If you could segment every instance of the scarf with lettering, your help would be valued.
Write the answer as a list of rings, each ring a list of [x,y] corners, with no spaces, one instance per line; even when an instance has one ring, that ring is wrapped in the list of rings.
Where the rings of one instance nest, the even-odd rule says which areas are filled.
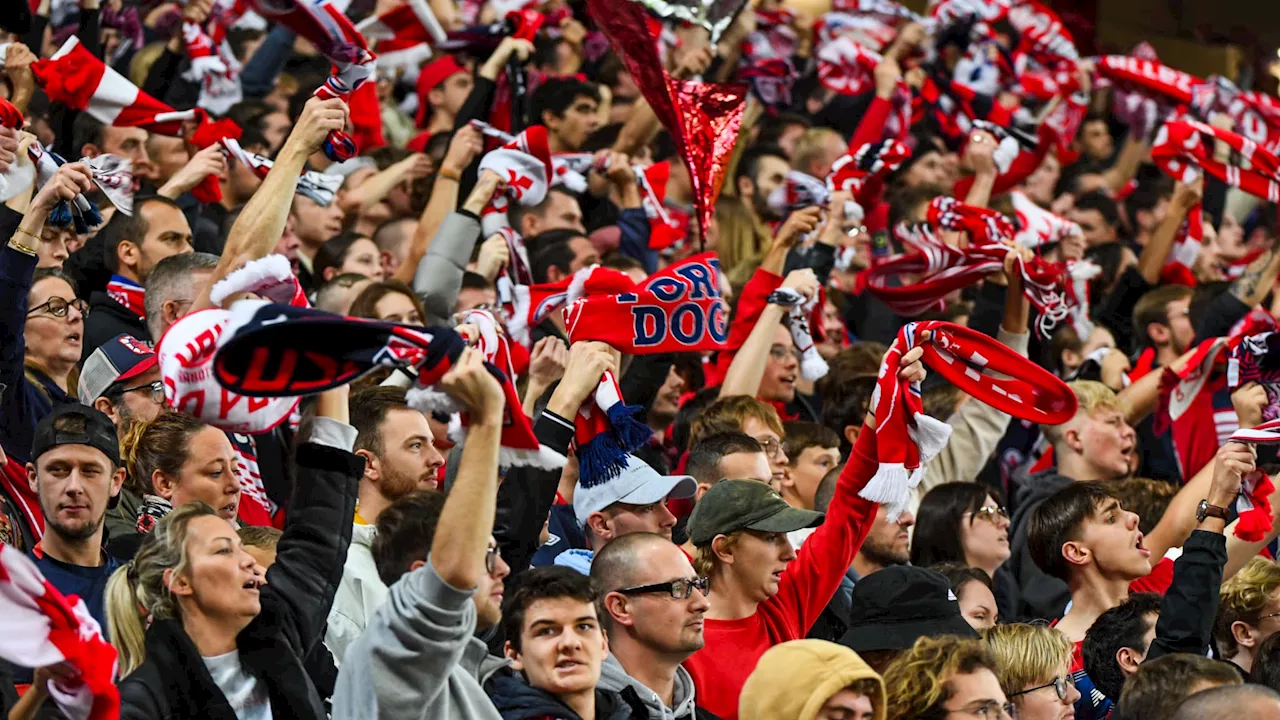
[[[885,505],[890,517],[896,519],[924,475],[924,466],[946,446],[951,433],[950,425],[924,414],[919,383],[903,383],[898,377],[902,357],[916,345],[924,348],[923,363],[970,396],[1016,418],[1034,423],[1055,425],[1067,422],[1077,412],[1076,396],[1062,380],[992,338],[969,328],[944,322],[912,322],[903,327],[880,368],[876,389],[872,394],[879,469],[858,494],[865,499]],[[927,341],[921,337],[925,330],[931,334]]]
[[[724,349],[728,328],[722,290],[723,278],[717,257],[711,252],[698,254],[656,273],[628,291],[616,295],[584,297],[565,310],[565,323],[569,341],[602,341],[627,354],[646,354]],[[575,445],[580,464],[580,482],[588,487],[602,483],[616,476],[626,464],[626,455],[647,442],[652,431],[633,417],[640,407],[625,405],[612,372],[605,372],[592,399],[582,405],[575,419]]]
[[[1280,148],[1280,100],[1264,93],[1242,90],[1229,80],[1219,75],[1208,77],[1205,83],[1193,87],[1191,105],[1201,119],[1208,120],[1213,113],[1225,113],[1231,120],[1233,130],[1266,149],[1274,153]]]
[[[420,328],[336,315],[302,307],[249,300],[236,302],[213,352],[213,374],[220,387],[239,396],[269,401],[312,394],[350,383],[380,367],[411,369],[418,377],[408,393],[409,404],[423,412],[457,413],[462,409],[437,386],[468,346],[456,331],[442,327]],[[486,361],[485,368],[501,383],[505,399],[499,461],[504,466],[516,465],[552,469],[564,466],[565,457],[538,443],[508,373]],[[461,412],[461,427],[465,429],[470,422],[467,413]]]
[[[145,320],[144,288],[136,283],[119,275],[112,275],[106,287],[107,296],[135,315],[140,320]]]

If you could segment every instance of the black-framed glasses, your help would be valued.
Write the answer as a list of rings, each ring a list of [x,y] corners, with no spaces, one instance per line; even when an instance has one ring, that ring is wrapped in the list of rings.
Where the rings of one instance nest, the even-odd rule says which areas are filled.
[[[493,575],[496,571],[497,565],[497,561],[500,555],[500,549],[496,546],[487,548],[485,559],[485,567],[486,571],[489,575]]]
[[[27,315],[28,317],[45,309],[52,317],[62,318],[67,316],[69,308],[74,307],[85,318],[89,313],[89,305],[85,300],[78,298],[69,301],[57,296],[52,296],[44,303],[28,310]]]
[[[994,524],[1001,520],[1009,521],[1009,516],[1007,510],[1001,506],[982,506],[973,512],[973,518],[986,520]]]
[[[615,592],[627,595],[634,595],[656,593],[662,593],[669,594],[672,599],[681,600],[688,599],[696,587],[703,595],[709,594],[709,578],[704,577],[689,579],[681,578],[666,582],[620,589]]]
[[[163,404],[165,400],[164,384],[160,379],[152,382],[136,386],[123,388],[120,391],[121,396],[126,393],[146,390],[150,392],[152,401],[158,404]]]
[[[1010,694],[1009,697],[1015,697],[1037,691],[1044,688],[1053,687],[1059,700],[1066,700],[1069,691],[1070,681],[1066,676],[1059,676],[1049,683],[1027,689]]]
[[[1258,619],[1258,623],[1265,619],[1275,617],[1280,617],[1280,612],[1272,613],[1260,616]]]

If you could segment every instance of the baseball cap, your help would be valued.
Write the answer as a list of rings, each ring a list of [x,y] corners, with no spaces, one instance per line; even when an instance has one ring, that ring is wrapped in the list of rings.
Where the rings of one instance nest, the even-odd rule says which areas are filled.
[[[42,454],[56,447],[64,445],[85,445],[103,451],[116,467],[120,465],[120,454],[115,426],[105,414],[91,407],[75,403],[58,405],[47,415],[40,420],[35,429],[30,462],[35,463]],[[57,421],[65,417],[79,417],[84,419],[84,432],[72,432],[55,428]]]
[[[575,515],[579,524],[585,526],[587,518],[593,513],[601,511],[613,504],[620,502],[635,505],[647,505],[670,498],[685,498],[693,496],[697,488],[697,483],[690,475],[666,476],[660,474],[645,462],[633,455],[626,455],[626,464],[619,475],[604,483],[589,487],[579,485],[574,493],[573,503]]]
[[[963,618],[957,598],[945,576],[933,571],[907,565],[886,567],[859,580],[854,587],[848,629],[839,643],[860,653],[883,650],[904,650],[911,647],[920,636],[955,635],[973,638],[978,634]]]
[[[744,530],[785,533],[820,525],[825,517],[824,513],[791,507],[768,484],[753,480],[723,480],[712,487],[696,504],[687,523],[690,540],[697,546],[708,544],[718,535]]]
[[[466,68],[458,62],[454,55],[446,54],[429,63],[420,70],[416,86],[419,105],[415,121],[419,127],[424,126],[429,116],[429,105],[426,98],[427,94],[454,74],[467,72]]]
[[[78,384],[78,395],[81,402],[90,406],[100,396],[112,385],[138,376],[157,366],[157,355],[147,344],[128,334],[120,334],[109,340],[93,352],[83,365]]]

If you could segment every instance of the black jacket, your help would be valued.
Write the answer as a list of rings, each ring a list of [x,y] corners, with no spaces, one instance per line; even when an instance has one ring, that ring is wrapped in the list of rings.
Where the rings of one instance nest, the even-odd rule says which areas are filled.
[[[1182,555],[1175,561],[1171,584],[1164,596],[1156,626],[1156,636],[1149,648],[1144,662],[1172,653],[1188,653],[1204,656],[1209,652],[1212,641],[1212,631],[1219,603],[1219,588],[1223,581],[1223,571],[1228,559],[1225,535],[1196,529],[1182,546]]]
[[[82,344],[82,363],[99,347],[116,336],[122,334],[128,334],[143,342],[151,342],[150,334],[144,321],[103,292],[95,291],[89,297],[90,312],[84,323],[84,336]]]
[[[504,720],[581,720],[580,716],[551,693],[528,685],[518,673],[505,672],[495,676],[484,686],[492,702]],[[620,694],[596,689],[596,720],[648,720],[648,711],[633,689],[629,687]]]
[[[301,478],[278,549],[277,562],[268,570],[267,583],[261,590],[261,613],[238,635],[237,644],[244,668],[267,686],[273,715],[278,718],[325,719],[323,702],[303,666],[303,659],[320,640],[335,591],[340,582],[350,538],[359,478],[363,475],[364,459],[344,451],[311,443],[299,447],[297,461]],[[120,682],[121,719],[235,719],[235,713],[206,668],[198,652],[178,620],[156,620],[147,632],[145,664]]]

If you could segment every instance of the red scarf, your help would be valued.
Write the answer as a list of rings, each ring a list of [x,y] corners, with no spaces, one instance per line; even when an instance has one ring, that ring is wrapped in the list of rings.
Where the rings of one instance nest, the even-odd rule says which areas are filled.
[[[723,349],[728,334],[721,289],[722,275],[714,253],[700,253],[651,276],[642,283],[618,295],[584,298],[565,310],[565,323],[570,341],[603,341],[629,355]],[[633,417],[641,408],[624,404],[613,372],[604,373],[592,400],[583,404],[575,419],[575,449],[580,465],[580,482],[588,487],[608,481],[625,465],[626,455],[649,440],[652,431]]]
[[[1280,100],[1263,93],[1241,90],[1230,81],[1220,76],[1211,76],[1205,83],[1194,87],[1192,93],[1192,105],[1200,116],[1207,119],[1214,112],[1224,113],[1230,117],[1235,131],[1274,153],[1280,146]]]
[[[833,163],[831,171],[826,180],[828,191],[847,191],[851,193],[856,206],[849,219],[855,223],[861,223],[867,214],[863,207],[878,196],[885,179],[910,157],[911,151],[903,142],[892,140],[883,140],[878,142],[866,144],[858,148],[850,148],[847,154],[840,157]]]
[[[584,297],[600,295],[611,295],[628,292],[636,286],[629,276],[619,271],[592,265],[554,283],[545,283],[529,286],[526,292],[513,292],[513,308],[508,316],[508,328],[511,336],[528,347],[532,347],[530,331],[552,313],[558,311]]]
[[[1095,64],[1095,73],[1100,77],[1139,88],[1145,94],[1153,94],[1172,101],[1176,104],[1187,104],[1191,101],[1193,87],[1203,83],[1201,79],[1163,64],[1156,60],[1124,55],[1110,55],[1098,58]]]
[[[1162,171],[1183,182],[1191,182],[1196,178],[1198,168],[1226,184],[1272,202],[1280,201],[1280,160],[1270,152],[1238,134],[1189,119],[1167,122],[1158,133],[1151,149],[1151,159]],[[1202,136],[1225,142],[1239,157],[1250,164],[1250,169],[1244,169],[1240,165],[1223,163],[1215,160],[1211,149],[1203,140]],[[1188,215],[1188,234],[1197,244],[1203,237],[1202,209],[1198,204]]]
[[[898,378],[902,356],[917,344],[924,348],[923,362],[965,393],[1019,419],[1037,423],[1055,425],[1069,421],[1077,412],[1077,401],[1072,391],[1062,380],[987,335],[951,323],[931,322],[908,323],[901,331],[882,364],[873,398],[877,452],[880,468],[859,494],[865,499],[884,504],[893,517],[906,505],[911,490],[917,487],[923,475],[923,465],[945,447],[952,427],[923,413],[919,383],[901,383]],[[928,341],[921,340],[923,330],[932,333]]]
[[[118,275],[113,275],[107,285],[107,295],[113,300],[124,307],[137,316],[139,320],[145,320],[145,312],[144,299],[145,291],[143,287],[128,279]]]
[[[1260,470],[1256,470],[1243,480],[1240,494],[1237,499],[1238,519],[1235,532],[1236,536],[1248,542],[1260,542],[1272,528],[1274,523],[1273,511],[1269,498],[1275,489],[1272,479],[1265,473]],[[1280,441],[1280,420],[1274,420],[1250,429],[1239,429],[1231,436],[1230,441],[1234,442],[1274,444]]]

